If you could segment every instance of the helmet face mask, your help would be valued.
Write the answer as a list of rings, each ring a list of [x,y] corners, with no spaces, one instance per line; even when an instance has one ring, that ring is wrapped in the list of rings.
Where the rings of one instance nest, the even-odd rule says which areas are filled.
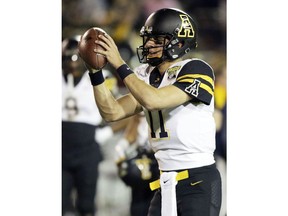
[[[193,49],[196,48],[197,43],[196,40],[196,35],[197,31],[195,22],[188,14],[178,9],[166,8],[167,9],[162,9],[155,12],[149,16],[141,30],[140,35],[143,39],[143,45],[137,48],[137,53],[140,63],[147,63],[153,66],[157,66],[164,61],[171,61],[179,58]],[[147,43],[147,39],[152,38],[156,38],[158,37],[162,37],[166,38],[168,42],[163,45],[162,57],[149,58],[149,49],[144,45]]]
[[[144,34],[142,38],[143,38],[143,45],[137,48],[137,52],[138,58],[141,63],[147,63],[153,66],[157,66],[158,65],[167,59],[166,56],[165,52],[167,48],[167,45],[171,43],[169,37],[171,36],[163,35]],[[146,45],[151,41],[153,41],[153,46],[149,45]]]

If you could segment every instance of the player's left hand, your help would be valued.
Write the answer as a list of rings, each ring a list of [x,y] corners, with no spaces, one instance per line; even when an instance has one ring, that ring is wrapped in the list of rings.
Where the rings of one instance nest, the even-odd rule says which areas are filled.
[[[107,142],[107,140],[111,138],[113,135],[114,134],[112,128],[109,126],[104,126],[106,127],[98,128],[95,130],[95,140],[98,144],[103,145]]]
[[[129,146],[130,145],[127,139],[123,137],[124,138],[121,138],[115,146],[115,152],[114,159],[116,163],[117,164],[122,161],[126,159],[126,150]]]
[[[99,35],[99,39],[101,39],[102,40],[97,40],[94,42],[102,46],[105,50],[94,49],[96,50],[93,52],[99,53],[105,56],[110,64],[116,69],[118,68],[125,63],[120,54],[117,46],[114,41],[108,34],[103,34],[105,35]]]

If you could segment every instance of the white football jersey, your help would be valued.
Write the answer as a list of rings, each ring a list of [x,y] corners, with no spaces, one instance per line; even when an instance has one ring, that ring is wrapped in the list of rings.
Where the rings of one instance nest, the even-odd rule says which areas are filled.
[[[81,123],[85,123],[97,126],[102,122],[102,118],[97,107],[95,103],[93,90],[91,87],[91,82],[89,76],[87,72],[85,72],[79,83],[75,87],[73,83],[74,82],[72,74],[69,74],[67,78],[67,83],[62,75],[62,120],[65,121],[77,122]]]
[[[214,105],[214,74],[212,68],[204,61],[197,59],[188,59],[176,63],[167,69],[162,77],[157,69],[146,64],[138,67],[134,70],[138,77],[143,80],[148,84],[157,88],[161,88],[168,85],[174,85],[182,90],[191,96],[191,101],[176,107],[167,109],[152,111],[144,110],[149,127],[149,140],[159,165],[159,169],[164,171],[186,169],[209,165],[214,163],[215,137],[215,122],[213,117]]]

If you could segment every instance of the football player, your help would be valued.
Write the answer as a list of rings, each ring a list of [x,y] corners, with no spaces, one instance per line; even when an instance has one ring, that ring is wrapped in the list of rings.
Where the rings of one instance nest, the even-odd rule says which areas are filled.
[[[75,36],[76,37],[66,38],[62,41],[62,215],[65,216],[69,215],[92,216],[96,213],[95,204],[95,197],[97,189],[98,174],[98,166],[103,156],[100,149],[100,136],[102,140],[109,137],[113,134],[113,130],[108,125],[100,128],[103,120],[93,100],[93,94],[90,88],[90,82],[87,70],[84,65],[78,54],[78,42],[81,37]],[[105,83],[110,81],[107,76]]]
[[[215,124],[213,116],[214,106],[214,73],[210,65],[201,59],[186,59],[184,55],[197,47],[197,27],[192,17],[185,12],[177,9],[165,8],[152,13],[147,19],[139,34],[143,39],[143,45],[137,48],[138,59],[143,64],[132,71],[122,58],[114,41],[107,33],[94,42],[105,48],[103,51],[96,48],[95,52],[104,55],[117,72],[130,92],[116,100],[103,83],[104,79],[101,70],[96,70],[88,66],[91,83],[93,87],[95,101],[103,118],[108,122],[120,120],[144,111],[149,127],[149,140],[157,160],[160,173],[160,179],[150,183],[150,189],[156,191],[150,205],[148,216],[172,216],[176,215],[187,216],[218,216],[221,204],[221,178],[215,164],[214,154],[215,148]]]

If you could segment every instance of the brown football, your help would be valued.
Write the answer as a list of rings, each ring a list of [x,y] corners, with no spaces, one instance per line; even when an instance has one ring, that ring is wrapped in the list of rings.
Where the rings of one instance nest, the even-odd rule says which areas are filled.
[[[95,40],[97,40],[99,35],[102,35],[106,33],[104,30],[98,27],[93,27],[89,29],[81,36],[78,46],[79,55],[83,60],[89,66],[95,69],[101,69],[107,64],[107,60],[106,57],[100,54],[94,52],[94,49],[100,49],[104,50],[105,49],[101,46],[95,43]]]

